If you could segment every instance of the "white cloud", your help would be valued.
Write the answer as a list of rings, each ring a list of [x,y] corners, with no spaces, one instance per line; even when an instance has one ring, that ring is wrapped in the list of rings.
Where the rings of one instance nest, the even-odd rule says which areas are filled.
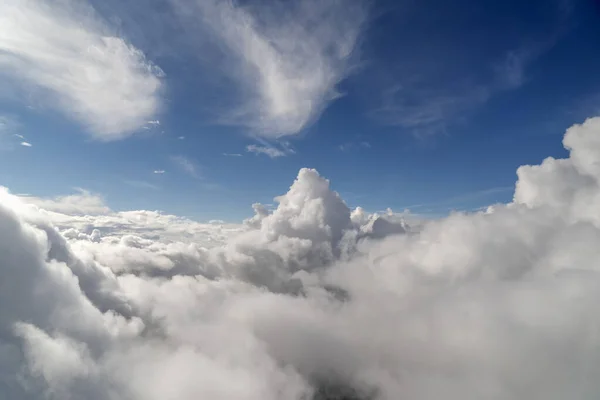
[[[32,144],[28,142],[23,141],[23,142],[20,143],[21,146],[28,147],[32,147]]]
[[[191,176],[195,178],[199,178],[200,177],[199,173],[199,169],[195,162],[191,160],[187,157],[181,155],[171,156],[171,161],[186,173]]]
[[[98,215],[108,212],[109,208],[105,205],[104,200],[98,195],[92,193],[84,189],[77,189],[78,193],[73,195],[61,196],[52,199],[33,197],[34,196],[21,197],[24,202],[35,205],[40,208],[49,211],[74,215]]]
[[[223,153],[223,156],[232,157],[242,157],[242,154],[236,153]]]
[[[163,170],[154,170],[153,173],[156,174],[163,174],[167,171]]]
[[[89,5],[75,0],[64,0],[50,3],[39,0],[5,0],[0,5],[0,82],[6,83],[16,81],[26,90],[34,89],[38,100],[50,107],[55,107],[68,117],[85,125],[91,134],[102,140],[110,140],[122,138],[143,127],[159,110],[162,71],[145,59],[144,54],[122,39],[115,36]]]
[[[253,2],[243,5],[228,1],[209,0],[195,2],[193,7],[187,2],[173,0],[186,20],[195,15],[192,25],[202,27],[201,37],[207,37],[206,33],[217,40],[226,57],[226,62],[221,69],[236,83],[240,105],[222,118],[227,122],[250,128],[255,135],[270,138],[275,138],[296,134],[311,124],[339,94],[335,86],[346,77],[350,71],[352,55],[366,18],[366,3],[360,0],[332,1],[307,0],[291,2]]]
[[[376,399],[487,398],[502,399],[595,399],[600,389],[600,365],[597,304],[600,300],[600,214],[596,206],[600,197],[600,117],[569,128],[563,141],[571,156],[561,160],[549,158],[539,165],[519,167],[514,202],[474,213],[455,213],[446,218],[425,222],[417,232],[390,210],[381,215],[370,215],[360,208],[351,212],[342,199],[315,170],[302,169],[286,194],[278,197],[275,210],[254,204],[256,215],[243,225],[203,224],[153,211],[105,212],[95,215],[80,215],[81,207],[60,207],[75,214],[39,210],[0,190],[0,274],[10,279],[0,281],[0,392],[13,399],[123,398],[138,400],[217,398],[255,400],[341,398]],[[215,246],[204,246],[207,236],[215,239]],[[56,199],[47,205],[57,210]]]
[[[271,158],[275,158],[282,157],[287,155],[287,153],[277,148],[268,146],[253,145],[249,145],[246,147],[246,151],[257,154],[262,154],[266,155]]]

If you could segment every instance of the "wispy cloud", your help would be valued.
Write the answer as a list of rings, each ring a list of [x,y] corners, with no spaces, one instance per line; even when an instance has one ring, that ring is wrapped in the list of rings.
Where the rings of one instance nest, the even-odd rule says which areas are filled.
[[[264,143],[263,145],[258,145],[254,144],[246,146],[246,151],[256,154],[262,154],[266,155],[271,158],[276,158],[285,156],[296,153],[288,142],[278,142],[281,148],[274,147],[276,145]]]
[[[21,146],[28,147],[32,147],[32,144],[28,142],[24,141],[23,140],[20,144]]]
[[[223,156],[232,157],[242,157],[242,154],[238,153],[222,153]]]
[[[496,95],[519,88],[529,81],[528,69],[539,57],[551,49],[567,30],[569,18],[563,0],[553,0],[538,6],[544,8],[544,13],[553,13],[554,23],[550,29],[528,27],[518,34],[512,36],[506,32],[495,32],[505,38],[492,45],[484,42],[486,47],[470,47],[465,53],[465,46],[455,44],[463,42],[461,34],[466,31],[457,25],[469,25],[469,18],[489,17],[486,15],[480,16],[475,10],[471,16],[448,21],[449,31],[440,26],[438,36],[442,38],[433,40],[428,31],[411,31],[410,42],[398,43],[399,55],[404,45],[422,49],[408,60],[404,57],[386,60],[382,81],[382,89],[378,107],[372,111],[372,115],[384,124],[400,127],[418,136],[424,136],[446,132],[449,127],[465,121],[472,113]],[[515,20],[505,26],[519,26],[527,22]],[[468,33],[466,40],[473,40],[472,33]],[[431,15],[423,14],[428,22]],[[443,9],[437,13],[447,12]],[[413,25],[419,25],[417,20]]]
[[[16,117],[4,115],[0,115],[0,150],[14,150],[17,145],[19,141],[23,141],[24,136],[16,132],[20,130],[21,126],[20,122]]]
[[[338,149],[345,152],[345,151],[349,151],[353,149],[359,149],[361,148],[366,149],[371,148],[371,144],[369,142],[365,141],[362,141],[358,142],[350,142],[344,143],[338,146]]]
[[[454,208],[475,200],[488,199],[493,196],[503,193],[510,193],[515,190],[514,186],[502,186],[500,187],[496,187],[480,190],[459,195],[435,201],[404,206],[398,208],[412,210],[427,207],[431,207],[446,206],[450,208]]]
[[[124,183],[130,186],[137,188],[146,189],[158,190],[161,188],[160,187],[151,183],[145,181],[139,180],[124,180]]]
[[[163,170],[154,170],[153,173],[156,174],[163,174],[167,171]]]
[[[296,134],[313,122],[330,102],[340,95],[335,86],[350,73],[352,55],[366,19],[366,6],[364,0],[306,0],[298,2],[258,2],[244,8],[236,2],[217,0],[207,0],[195,2],[196,8],[190,7],[188,2],[172,0],[179,5],[184,15],[194,14],[200,22],[200,26],[218,40],[220,48],[224,49],[227,62],[223,70],[236,85],[239,103],[234,111],[223,116],[224,122],[239,125],[249,129],[257,136],[273,138]]]
[[[189,175],[197,179],[201,177],[199,171],[199,167],[193,161],[186,157],[182,155],[171,156],[171,161],[182,170]]]
[[[266,155],[271,158],[275,158],[282,157],[286,155],[286,153],[279,149],[272,147],[256,145],[248,145],[246,148],[247,151],[253,153],[258,154],[262,154]]]
[[[147,60],[142,52],[120,38],[112,35],[106,23],[101,20],[92,7],[84,3],[67,0],[56,2],[49,2],[42,0],[3,0],[0,4],[0,85],[16,82],[17,86],[25,85],[28,90],[35,87],[37,97],[46,105],[60,110],[67,116],[85,125],[91,134],[100,139],[109,140],[122,138],[143,127],[159,110],[162,71]]]

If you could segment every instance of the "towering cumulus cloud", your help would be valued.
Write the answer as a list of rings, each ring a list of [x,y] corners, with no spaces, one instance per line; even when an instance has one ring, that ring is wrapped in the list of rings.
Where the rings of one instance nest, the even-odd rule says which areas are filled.
[[[99,139],[108,140],[121,138],[144,126],[160,109],[159,95],[162,71],[147,61],[143,53],[119,37],[115,36],[90,6],[77,0],[1,0],[0,5],[0,84],[5,88],[10,84],[17,84],[19,90],[34,98],[34,107],[40,104],[57,108],[67,116],[85,125],[90,133]]]
[[[202,398],[260,400],[355,399],[596,399],[600,390],[600,316],[596,310],[600,297],[600,117],[569,128],[563,141],[571,156],[561,160],[549,158],[539,165],[520,167],[513,202],[476,213],[459,213],[412,228],[393,216],[368,215],[361,209],[352,211],[315,170],[303,169],[273,212],[256,203],[256,215],[240,225],[200,224],[183,218],[145,211],[113,212],[90,193],[50,200],[15,197],[3,189],[0,201],[0,395],[8,399],[189,400]],[[91,203],[94,214],[82,214]],[[58,207],[62,199],[68,199],[68,207]]]

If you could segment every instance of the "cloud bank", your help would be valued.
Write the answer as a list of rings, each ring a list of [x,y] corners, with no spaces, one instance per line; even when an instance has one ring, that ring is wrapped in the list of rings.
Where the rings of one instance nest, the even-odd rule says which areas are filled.
[[[366,17],[366,5],[362,0],[330,1],[307,0],[288,2],[264,2],[252,1],[243,5],[237,2],[208,0],[190,2],[172,0],[185,19],[189,19],[191,26],[201,26],[201,37],[211,36],[220,47],[225,59],[222,69],[234,85],[239,103],[223,117],[224,121],[248,128],[256,135],[271,139],[296,134],[311,124],[322,112],[328,104],[341,94],[335,88],[350,72],[352,56]]]
[[[595,206],[600,198],[600,117],[570,128],[563,139],[570,158],[545,160],[539,165],[519,167],[513,203],[494,205],[484,212],[453,214],[443,219],[427,221],[417,230],[395,215],[371,215],[360,209],[350,210],[328,181],[312,169],[302,169],[287,193],[277,198],[278,206],[273,211],[255,203],[255,216],[238,225],[204,224],[152,211],[81,213],[82,207],[44,209],[0,190],[0,272],[4,278],[0,283],[0,394],[17,399],[243,399],[470,399],[595,399],[600,388],[597,378],[600,370],[598,302],[600,298],[600,214]]]
[[[89,5],[73,0],[42,1],[38,0],[4,0],[0,5],[0,81],[5,87],[16,82],[22,93],[34,103],[57,109],[68,117],[84,125],[94,137],[104,140],[119,139],[131,134],[145,125],[160,110],[161,70],[146,59],[143,53],[119,37],[115,36]]]

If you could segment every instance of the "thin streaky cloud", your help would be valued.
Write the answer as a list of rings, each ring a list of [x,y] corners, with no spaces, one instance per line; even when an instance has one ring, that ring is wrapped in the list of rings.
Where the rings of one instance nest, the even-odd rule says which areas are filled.
[[[154,170],[153,173],[156,174],[165,174],[166,171],[164,170]]]
[[[231,1],[209,0],[196,2],[194,8],[184,1],[172,0],[186,18],[195,15],[194,26],[200,26],[204,37],[208,36],[216,38],[219,48],[224,50],[226,62],[221,70],[236,85],[237,103],[232,112],[224,112],[220,121],[249,129],[253,135],[272,139],[299,133],[317,119],[329,103],[341,95],[335,88],[350,73],[353,62],[353,54],[367,17],[367,6],[364,0],[332,1],[308,0],[297,2],[261,2],[249,7],[243,7]]]
[[[32,147],[32,144],[28,142],[24,141],[20,143],[21,146],[28,147]]]
[[[246,146],[246,151],[252,153],[257,154],[262,154],[267,156],[271,158],[276,158],[283,157],[289,154],[286,150],[282,150],[275,147],[264,145],[265,146],[257,145],[252,145]]]
[[[238,153],[222,153],[223,156],[232,157],[242,157],[242,154]]]
[[[183,171],[187,174],[194,178],[200,178],[199,169],[195,162],[191,160],[187,157],[182,155],[171,156],[171,161]]]
[[[145,189],[159,190],[161,188],[160,187],[151,183],[145,181],[137,180],[124,180],[124,183],[128,185],[136,188]]]
[[[503,186],[499,187],[495,187],[472,192],[466,193],[462,195],[455,196],[437,201],[424,203],[415,204],[404,206],[398,207],[401,209],[409,209],[409,210],[418,208],[440,206],[458,204],[482,198],[496,194],[501,193],[507,193],[512,191],[515,189],[514,186]]]

